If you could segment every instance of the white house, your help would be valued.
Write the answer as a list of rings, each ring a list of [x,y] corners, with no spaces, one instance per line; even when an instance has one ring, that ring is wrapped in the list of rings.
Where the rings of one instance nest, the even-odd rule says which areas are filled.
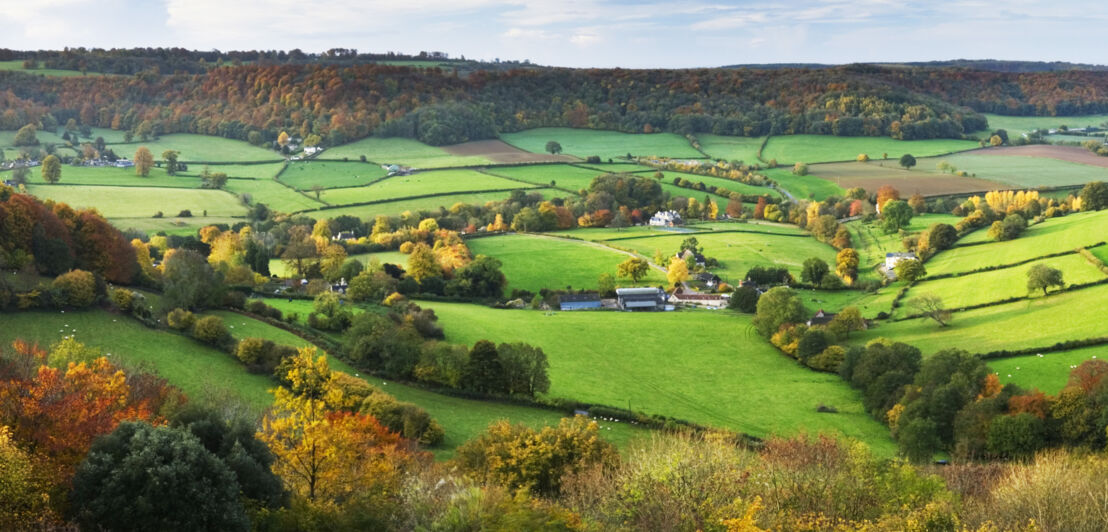
[[[658,211],[652,216],[648,223],[651,226],[659,226],[664,227],[669,226],[682,225],[683,221],[678,213],[675,211],[669,210],[671,211]]]
[[[319,146],[306,146],[303,151],[304,155],[307,157],[311,157],[323,151],[323,148]]]
[[[885,264],[886,270],[891,272],[900,261],[907,260],[918,260],[918,256],[914,253],[894,253],[886,253]]]

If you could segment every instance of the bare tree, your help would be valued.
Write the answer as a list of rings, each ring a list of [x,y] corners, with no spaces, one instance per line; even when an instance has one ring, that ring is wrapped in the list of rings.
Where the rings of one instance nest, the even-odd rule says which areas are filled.
[[[938,295],[928,293],[912,299],[908,301],[908,305],[917,310],[920,314],[929,318],[939,323],[940,327],[948,326],[952,318],[952,314],[950,310],[944,308],[942,300]]]

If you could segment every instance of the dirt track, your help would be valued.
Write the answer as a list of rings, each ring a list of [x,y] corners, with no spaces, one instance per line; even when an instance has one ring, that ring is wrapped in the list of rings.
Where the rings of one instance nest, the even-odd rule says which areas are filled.
[[[974,151],[974,155],[1013,156],[1021,156],[1051,158],[1071,162],[1101,167],[1108,168],[1108,157],[1099,156],[1082,147],[1070,146],[1038,145],[1027,145],[1023,146],[1005,147]]]
[[[485,140],[483,141],[475,141],[443,147],[444,150],[452,154],[462,156],[483,156],[496,163],[554,162],[578,162],[578,158],[568,155],[537,154],[521,150],[499,140]]]

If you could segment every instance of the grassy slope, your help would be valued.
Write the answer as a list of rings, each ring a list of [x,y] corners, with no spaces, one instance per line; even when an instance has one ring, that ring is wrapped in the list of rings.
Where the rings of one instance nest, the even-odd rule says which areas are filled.
[[[937,155],[977,148],[979,143],[973,141],[946,139],[934,139],[910,141],[903,141],[882,137],[841,137],[821,135],[788,135],[771,137],[763,152],[763,159],[767,160],[776,159],[781,166],[790,166],[796,162],[812,163],[842,161],[854,161],[859,154],[865,153],[872,159],[880,159],[885,152],[890,159],[897,159],[906,152],[918,157]]]
[[[230,177],[254,178],[259,179],[271,179],[275,177],[285,165],[284,161],[275,163],[255,164],[214,164],[210,165],[196,164],[189,166],[187,171],[179,172],[179,175],[198,177],[206,167],[212,173],[217,173],[221,172],[226,174]]]
[[[587,243],[569,240],[527,235],[506,235],[494,237],[471,239],[467,243],[474,255],[481,254],[497,257],[503,264],[502,270],[508,280],[507,290],[524,289],[536,292],[542,288],[561,289],[571,285],[574,289],[595,289],[600,273],[609,273],[615,278],[618,264],[628,259],[627,255],[603,249]],[[656,270],[651,269],[647,277],[639,285],[655,286],[665,282],[662,274]],[[617,284],[631,286],[630,280],[618,280]]]
[[[325,204],[314,199],[314,195],[310,193],[306,195],[291,189],[271,179],[234,179],[228,181],[225,189],[237,195],[250,194],[252,203],[262,203],[274,210],[281,212],[288,212],[319,207]]]
[[[701,134],[698,138],[702,150],[713,158],[724,159],[730,161],[739,160],[749,165],[760,164],[757,154],[764,137],[741,137]]]
[[[133,229],[153,234],[161,232],[168,234],[184,236],[189,235],[195,235],[200,228],[215,224],[226,224],[230,226],[243,220],[238,218],[219,216],[179,218],[173,217],[177,212],[169,212],[170,217],[161,218],[135,217],[108,218],[110,222],[119,229]]]
[[[675,177],[678,177],[695,182],[702,182],[706,185],[712,185],[725,188],[733,192],[737,192],[746,195],[769,195],[775,197],[781,197],[780,193],[773,189],[765,187],[750,185],[740,182],[724,178],[669,171],[663,171],[663,182],[672,182]],[[698,192],[689,190],[685,193],[694,194]]]
[[[134,142],[130,144],[118,144],[110,146],[119,156],[130,158],[140,146],[145,146],[150,150],[156,160],[162,159],[162,153],[166,150],[174,150],[179,152],[179,160],[184,162],[193,161],[223,162],[264,161],[280,161],[284,157],[276,152],[255,146],[243,141],[212,136],[180,133],[165,135],[156,140]]]
[[[523,341],[544,347],[550,361],[551,395],[632,408],[758,434],[830,431],[849,435],[870,443],[882,454],[891,454],[892,446],[886,430],[862,412],[858,395],[836,376],[807,370],[780,354],[754,333],[747,317],[719,311],[663,313],[561,312],[550,315],[544,312],[499,310],[463,304],[428,303],[437,313],[450,341],[471,343],[484,337],[496,341]],[[815,412],[819,403],[834,405],[841,413],[830,415]]]
[[[501,167],[491,168],[486,171],[491,174],[520,180],[539,185],[548,185],[553,181],[557,187],[575,191],[588,188],[594,178],[605,172],[588,167],[581,167],[565,164],[560,165],[540,165],[509,167]]]
[[[1088,246],[1108,239],[1108,211],[1088,213],[1076,213],[1065,217],[1052,219],[1030,227],[1024,235],[1014,240],[967,247],[957,247],[940,253],[927,262],[927,271],[932,274],[970,271],[988,265],[1012,263],[1047,254],[1071,250],[1080,246]]]
[[[881,228],[879,222],[865,222],[859,220],[845,223],[851,234],[851,242],[854,249],[859,253],[860,261],[859,268],[866,278],[879,278],[873,268],[879,264],[883,264],[886,252],[903,252],[902,238],[897,234],[886,234]],[[936,223],[944,223],[954,225],[960,218],[952,215],[938,214],[926,214],[913,217],[905,231],[912,233],[921,232]],[[930,272],[930,262],[928,268]]]
[[[427,145],[415,140],[402,138],[377,138],[371,137],[326,150],[319,156],[324,159],[340,159],[345,158],[356,162],[362,154],[370,161],[381,164],[398,164],[421,168],[430,168],[460,166],[475,166],[489,164],[491,160],[480,156],[455,156],[440,148]]]
[[[356,162],[307,161],[292,164],[280,175],[280,180],[290,186],[300,190],[308,190],[317,185],[326,188],[360,186],[386,175],[386,171],[376,164]]]
[[[821,201],[830,196],[843,196],[844,189],[832,181],[823,179],[812,175],[800,176],[794,175],[789,168],[764,169],[761,173],[772,179],[798,199],[812,199]]]
[[[482,205],[491,201],[500,201],[509,197],[512,192],[485,192],[466,194],[458,194],[394,201],[362,206],[343,207],[307,213],[312,216],[332,218],[343,215],[350,215],[365,219],[371,219],[377,215],[396,215],[408,211],[434,210],[440,207],[448,209],[456,203]],[[548,188],[543,190],[527,190],[528,193],[539,193],[547,197],[551,197],[555,195],[564,196],[563,192],[557,191],[553,195]]]
[[[1014,383],[1026,389],[1037,388],[1049,394],[1055,394],[1065,386],[1073,367],[1087,360],[1108,358],[1108,346],[1095,346],[1075,350],[1049,353],[1043,353],[1041,357],[1036,354],[1011,358],[990,360],[988,364],[997,374],[1002,383]]]
[[[171,216],[184,209],[188,209],[198,215],[205,210],[212,216],[232,216],[245,214],[246,208],[241,205],[233,194],[215,190],[190,190],[180,189],[167,194],[164,189],[136,187],[30,185],[27,192],[41,198],[64,202],[75,208],[96,207],[106,218],[151,217],[159,211]]]
[[[39,75],[51,77],[73,77],[85,75],[81,72],[76,70],[69,70],[42,68],[41,61],[35,69],[25,69],[23,65],[23,60],[11,60],[9,61],[0,61],[0,70],[21,72],[33,75]],[[88,72],[88,76],[97,76],[102,74],[92,72]]]
[[[383,180],[367,187],[332,189],[323,192],[321,198],[326,202],[333,205],[341,205],[361,202],[383,200],[430,194],[457,192],[523,188],[527,186],[518,182],[505,179],[469,170],[441,170],[394,177]]]
[[[502,140],[521,149],[535,153],[544,153],[547,141],[557,141],[562,147],[564,153],[584,158],[595,155],[604,160],[611,158],[624,157],[629,153],[635,156],[663,156],[685,158],[703,158],[703,154],[692,148],[687,139],[673,133],[631,134],[612,131],[563,128],[539,128],[501,135]]]
[[[1066,125],[1071,128],[1076,128],[1088,126],[1098,126],[1108,120],[1108,114],[1096,115],[1066,116],[1007,116],[992,114],[983,114],[987,119],[990,130],[1001,129],[1006,129],[1011,139],[1024,132],[1039,128],[1052,129],[1062,125]]]
[[[1034,157],[1011,155],[987,155],[979,153],[967,153],[938,158],[919,160],[919,168],[933,172],[939,161],[946,161],[978,178],[992,180],[1020,187],[1075,185],[1098,180],[1108,180],[1108,168],[1105,168],[1044,157]]]
[[[63,185],[97,185],[149,187],[200,188],[201,182],[198,178],[181,175],[173,176],[168,176],[163,168],[152,168],[148,177],[137,176],[134,168],[90,167],[62,165],[61,178],[59,182]],[[43,183],[40,168],[33,168],[29,183]]]

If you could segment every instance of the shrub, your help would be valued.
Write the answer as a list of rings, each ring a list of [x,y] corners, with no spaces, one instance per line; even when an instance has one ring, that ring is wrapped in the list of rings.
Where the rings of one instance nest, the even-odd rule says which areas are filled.
[[[192,217],[192,214],[190,210],[186,209],[181,211],[180,211],[177,216],[180,217]]]
[[[435,445],[440,444],[444,436],[444,429],[425,410],[416,405],[398,401],[393,397],[385,393],[377,392],[366,397],[361,406],[360,412],[372,416],[388,429],[395,432],[408,439],[419,441],[422,445]]]
[[[384,306],[392,306],[397,303],[406,300],[405,296],[399,293],[395,292],[386,297],[383,302]]]
[[[264,339],[250,337],[252,338],[245,338],[239,341],[236,347],[235,352],[236,357],[243,363],[249,366],[256,365],[263,360],[267,352],[272,349],[273,343]]]
[[[192,334],[196,339],[208,344],[216,346],[223,346],[232,338],[222,318],[218,316],[206,316],[197,320],[193,326]]]
[[[130,312],[134,298],[134,293],[130,290],[122,288],[117,288],[111,291],[110,296],[113,305],[122,312]]]
[[[78,308],[84,308],[92,305],[96,299],[96,281],[94,276],[89,272],[82,270],[74,270],[58,276],[53,282],[51,286],[57,297],[55,303],[59,306],[68,306]]]
[[[195,323],[196,319],[194,314],[190,311],[179,308],[175,308],[167,314],[167,323],[170,328],[181,331],[189,330]]]

